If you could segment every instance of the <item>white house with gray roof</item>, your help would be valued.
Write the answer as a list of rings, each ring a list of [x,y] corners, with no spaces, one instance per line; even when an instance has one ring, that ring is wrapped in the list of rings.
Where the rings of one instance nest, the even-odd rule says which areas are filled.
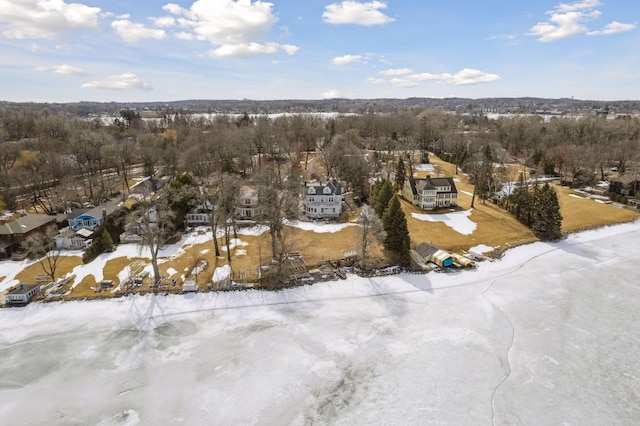
[[[342,212],[343,191],[343,187],[333,180],[326,183],[310,182],[305,182],[305,192],[304,207],[306,216],[313,219],[335,219],[339,218]]]

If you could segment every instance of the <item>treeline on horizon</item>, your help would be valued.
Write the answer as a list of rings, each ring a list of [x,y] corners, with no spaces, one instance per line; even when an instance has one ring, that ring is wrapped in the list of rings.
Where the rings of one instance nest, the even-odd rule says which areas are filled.
[[[610,110],[617,113],[632,114],[640,112],[640,100],[585,100],[569,98],[544,98],[530,97],[508,98],[413,98],[350,99],[346,98],[307,100],[299,99],[265,100],[203,99],[145,102],[95,102],[91,101],[71,102],[20,102],[0,101],[0,113],[15,112],[23,112],[57,114],[80,117],[103,114],[117,114],[124,109],[132,109],[137,111],[211,113],[239,113],[246,112],[253,115],[260,114],[287,113],[333,112],[339,113],[394,112],[407,109],[419,110],[426,109],[439,109],[464,113],[477,113],[488,110],[512,113],[531,113],[543,111],[560,111],[568,113],[585,112],[596,110]]]

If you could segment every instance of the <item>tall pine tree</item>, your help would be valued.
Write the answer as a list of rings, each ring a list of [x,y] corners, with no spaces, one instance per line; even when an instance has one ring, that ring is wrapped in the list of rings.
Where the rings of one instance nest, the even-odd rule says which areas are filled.
[[[386,233],[384,244],[385,249],[389,251],[395,259],[400,265],[405,266],[409,264],[410,260],[409,249],[410,251],[410,239],[406,217],[404,212],[401,207],[398,195],[393,195],[382,217],[383,226]]]
[[[406,169],[405,164],[402,158],[402,156],[400,156],[398,160],[398,164],[397,165],[395,178],[396,190],[402,190],[403,187],[405,182],[406,176]]]
[[[532,229],[535,235],[540,239],[544,241],[556,241],[562,238],[561,224],[562,220],[558,198],[554,189],[546,182],[543,187],[536,191],[536,209],[533,218],[533,222]]]
[[[384,180],[380,188],[377,192],[375,199],[374,209],[377,215],[382,218],[384,213],[388,206],[390,201],[394,195],[394,190],[392,185],[389,180]]]

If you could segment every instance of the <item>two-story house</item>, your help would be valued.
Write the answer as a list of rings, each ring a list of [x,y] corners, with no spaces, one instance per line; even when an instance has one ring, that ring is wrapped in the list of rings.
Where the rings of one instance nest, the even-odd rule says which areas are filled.
[[[201,226],[205,226],[210,224],[213,211],[214,207],[213,204],[208,201],[201,204],[194,207],[188,211],[185,218],[187,227]]]
[[[239,188],[238,205],[236,208],[236,214],[240,221],[254,221],[261,213],[259,204],[258,191],[254,186],[245,185]]]
[[[457,206],[457,190],[453,178],[449,177],[441,178],[418,178],[408,177],[405,181],[402,192],[402,196],[413,204],[425,210],[432,210],[440,208],[445,208]]]
[[[329,181],[324,184],[313,182],[309,182],[305,183],[305,194],[304,205],[305,213],[309,218],[316,219],[332,219],[339,218],[342,212],[343,188],[336,181]]]

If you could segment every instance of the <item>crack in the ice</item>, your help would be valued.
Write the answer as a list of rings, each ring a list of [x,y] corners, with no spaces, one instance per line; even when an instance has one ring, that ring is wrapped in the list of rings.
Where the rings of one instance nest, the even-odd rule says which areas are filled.
[[[501,278],[497,278],[490,283],[490,285],[480,294],[499,312],[500,312],[507,321],[511,330],[511,335],[509,345],[506,354],[506,364],[507,370],[505,375],[501,381],[497,383],[492,392],[491,397],[491,413],[492,425],[495,425],[495,397],[500,387],[510,378],[512,371],[510,360],[510,353],[513,347],[515,339],[515,327],[506,313],[488,297],[484,294]]]

